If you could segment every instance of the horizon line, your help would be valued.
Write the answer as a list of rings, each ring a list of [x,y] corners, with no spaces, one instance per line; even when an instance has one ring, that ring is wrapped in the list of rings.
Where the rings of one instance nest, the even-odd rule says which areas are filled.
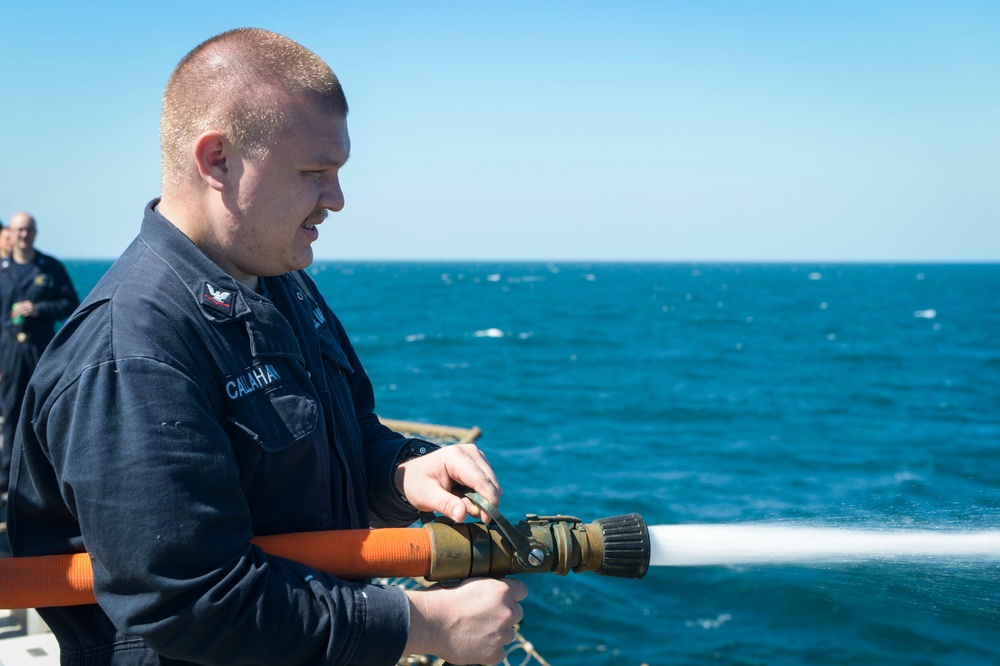
[[[465,258],[461,259],[429,258],[316,258],[308,267],[314,266],[319,263],[447,263],[525,263],[548,264],[554,263],[571,264],[787,264],[817,264],[840,265],[864,264],[893,265],[987,265],[1000,264],[1000,259],[940,259],[823,259],[817,258],[795,259],[651,259],[647,258],[639,259],[606,258],[598,259],[580,259],[576,258],[548,259],[528,258],[522,259],[500,258]],[[58,260],[65,262],[114,262],[119,257],[63,257]]]

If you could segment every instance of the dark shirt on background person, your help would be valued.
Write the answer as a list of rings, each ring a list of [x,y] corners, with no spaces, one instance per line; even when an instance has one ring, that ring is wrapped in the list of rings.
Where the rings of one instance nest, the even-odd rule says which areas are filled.
[[[55,335],[57,322],[67,318],[79,304],[77,293],[64,266],[58,260],[35,249],[34,245],[37,234],[37,223],[31,215],[21,212],[11,217],[9,228],[3,231],[13,240],[9,255],[0,261],[0,372],[0,413],[3,417],[2,442],[0,453],[0,499],[7,493],[14,437],[27,385],[43,351]]]

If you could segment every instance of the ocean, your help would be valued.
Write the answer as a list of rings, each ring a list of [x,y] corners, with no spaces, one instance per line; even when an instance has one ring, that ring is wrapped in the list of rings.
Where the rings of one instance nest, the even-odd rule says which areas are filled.
[[[309,270],[347,329],[374,385],[382,417],[482,428],[481,444],[504,486],[501,511],[514,522],[528,513],[573,515],[587,521],[636,511],[651,525],[729,524],[942,531],[1000,530],[1000,265],[539,263],[392,263],[318,262]],[[614,579],[590,574],[524,576],[530,590],[521,631],[552,666],[670,664],[1000,664],[1000,559],[990,558],[881,559],[865,563],[652,567],[642,580]],[[66,263],[83,296],[110,263],[71,261]]]

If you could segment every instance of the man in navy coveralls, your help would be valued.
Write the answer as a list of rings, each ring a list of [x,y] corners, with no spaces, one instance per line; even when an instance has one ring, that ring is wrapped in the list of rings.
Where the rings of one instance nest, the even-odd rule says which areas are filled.
[[[195,48],[178,64],[165,89],[161,126],[163,194],[147,206],[139,235],[63,327],[43,357],[28,390],[15,453],[8,520],[13,550],[18,556],[87,551],[92,557],[97,605],[41,610],[60,642],[63,664],[394,664],[404,653],[434,654],[455,663],[498,663],[520,617],[526,588],[520,580],[473,579],[454,587],[414,591],[343,580],[263,552],[249,540],[259,535],[369,527],[370,515],[385,525],[408,525],[420,511],[437,511],[459,521],[478,510],[460,494],[462,485],[497,503],[502,493],[489,463],[473,444],[434,449],[383,427],[375,414],[373,388],[343,328],[306,273],[322,221],[345,205],[338,174],[350,155],[346,100],[336,76],[319,57],[291,40],[263,30],[241,29],[216,36]]]
[[[80,302],[65,267],[59,261],[34,248],[38,225],[29,213],[19,212],[11,217],[8,229],[2,232],[12,240],[9,255],[0,260],[0,392],[0,412],[3,416],[2,449],[0,456],[0,499],[7,494],[15,429],[28,382],[44,350],[55,335],[55,323],[68,317]]]

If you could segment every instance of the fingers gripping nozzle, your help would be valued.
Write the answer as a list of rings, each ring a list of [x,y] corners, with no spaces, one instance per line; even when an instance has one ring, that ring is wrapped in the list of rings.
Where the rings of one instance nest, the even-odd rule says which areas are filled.
[[[430,531],[431,557],[429,581],[459,580],[471,577],[500,577],[512,574],[553,572],[562,575],[572,572],[592,571],[604,575],[628,578],[643,578],[648,568],[650,553],[650,541],[646,523],[637,513],[602,519],[585,525],[577,518],[559,515],[549,516],[527,515],[524,520],[514,526],[490,503],[474,492],[467,496],[492,519],[491,523],[453,523],[449,521],[434,522],[424,526]]]

